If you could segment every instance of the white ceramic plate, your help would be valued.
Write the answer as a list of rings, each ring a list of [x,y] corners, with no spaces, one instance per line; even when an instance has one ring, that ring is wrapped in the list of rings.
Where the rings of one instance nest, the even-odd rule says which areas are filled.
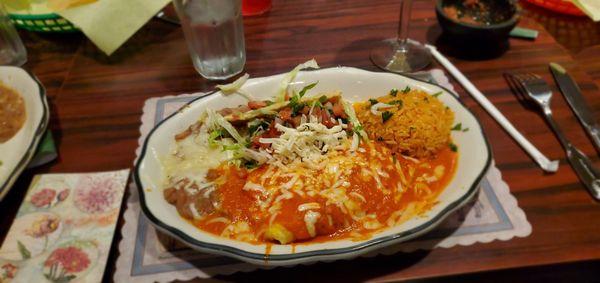
[[[16,135],[5,143],[0,144],[0,161],[3,163],[0,166],[0,201],[4,197],[20,174],[25,168],[34,154],[38,144],[46,129],[49,119],[49,111],[44,88],[38,80],[32,75],[26,71],[18,67],[0,66],[0,82],[5,85],[17,91],[24,99],[26,111],[26,120],[23,126]]]
[[[157,228],[179,239],[199,251],[229,256],[258,265],[290,265],[315,261],[345,259],[354,257],[376,249],[416,237],[432,229],[450,213],[467,202],[476,193],[480,181],[489,168],[491,160],[491,152],[487,141],[477,120],[463,104],[446,90],[438,86],[395,74],[373,72],[347,67],[339,67],[298,73],[294,87],[299,88],[312,82],[319,81],[318,85],[310,92],[314,94],[328,91],[341,90],[344,98],[353,101],[358,101],[387,94],[391,88],[402,89],[406,86],[423,90],[429,93],[444,92],[438,98],[455,112],[455,123],[460,122],[471,130],[464,132],[452,132],[452,137],[460,152],[456,175],[445,190],[440,194],[438,203],[422,217],[413,218],[402,224],[377,233],[372,238],[362,241],[341,240],[322,243],[296,245],[294,251],[291,245],[273,245],[268,257],[265,257],[266,244],[256,245],[224,238],[201,231],[179,216],[175,208],[164,200],[161,187],[162,171],[159,158],[168,154],[174,135],[184,130],[198,119],[203,110],[208,108],[219,109],[246,103],[243,98],[235,95],[225,96],[218,92],[195,100],[156,126],[147,137],[136,165],[135,178],[140,194],[140,199],[144,213]],[[276,75],[270,77],[256,78],[247,81],[243,89],[261,99],[270,99],[283,75]]]

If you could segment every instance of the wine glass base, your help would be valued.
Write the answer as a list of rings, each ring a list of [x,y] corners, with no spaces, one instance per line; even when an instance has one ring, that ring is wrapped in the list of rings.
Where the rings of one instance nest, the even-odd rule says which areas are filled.
[[[431,55],[428,49],[424,46],[411,40],[407,40],[402,44],[395,38],[391,39],[387,39],[379,42],[371,49],[370,57],[373,63],[380,68],[387,71],[398,73],[409,73],[421,70],[428,66],[431,62]]]

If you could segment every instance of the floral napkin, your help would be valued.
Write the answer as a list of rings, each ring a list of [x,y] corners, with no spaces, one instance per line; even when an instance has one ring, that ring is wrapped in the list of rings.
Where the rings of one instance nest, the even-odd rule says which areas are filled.
[[[90,4],[82,5],[56,12],[74,24],[100,49],[108,55],[110,55],[163,8],[172,1],[168,0],[100,0]]]
[[[0,249],[0,282],[53,282],[57,283],[76,282],[101,282],[118,217],[122,199],[129,173],[129,169],[119,171],[79,174],[49,174],[39,175],[34,178],[27,194]]]

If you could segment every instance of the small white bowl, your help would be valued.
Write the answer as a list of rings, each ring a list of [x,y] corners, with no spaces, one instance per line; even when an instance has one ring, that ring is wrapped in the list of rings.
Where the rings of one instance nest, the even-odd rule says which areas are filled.
[[[0,199],[1,201],[18,177],[28,164],[35,152],[38,144],[46,129],[49,119],[49,110],[46,98],[45,89],[36,77],[21,68],[8,66],[0,66],[0,82],[4,85],[13,89],[23,98],[26,110],[26,120],[23,126],[16,135],[6,142],[0,145],[0,160],[2,164],[0,167]]]
[[[163,175],[159,158],[168,154],[174,135],[182,131],[197,120],[200,114],[207,108],[218,109],[240,105],[246,102],[242,97],[236,95],[224,96],[219,92],[194,100],[161,122],[148,134],[137,162],[134,176],[140,195],[142,209],[149,220],[159,229],[173,236],[199,251],[227,256],[258,265],[284,266],[317,261],[327,261],[352,258],[376,249],[411,239],[425,233],[433,228],[452,212],[469,201],[478,189],[479,183],[489,168],[492,157],[488,142],[478,121],[466,107],[446,89],[436,85],[395,74],[374,72],[348,67],[338,67],[319,70],[299,72],[295,82],[295,87],[300,88],[304,85],[319,81],[311,93],[341,90],[344,98],[354,102],[384,95],[393,88],[402,89],[406,86],[431,93],[442,92],[438,98],[455,112],[455,123],[459,122],[470,130],[466,132],[452,132],[452,137],[459,149],[459,159],[455,176],[438,198],[438,203],[422,216],[413,218],[397,226],[378,232],[369,239],[363,241],[339,240],[322,243],[312,243],[293,245],[273,245],[266,257],[267,244],[256,245],[224,238],[200,230],[179,216],[174,206],[167,203],[163,197],[161,186]],[[270,99],[284,74],[274,76],[251,79],[246,82],[243,89],[260,99]]]

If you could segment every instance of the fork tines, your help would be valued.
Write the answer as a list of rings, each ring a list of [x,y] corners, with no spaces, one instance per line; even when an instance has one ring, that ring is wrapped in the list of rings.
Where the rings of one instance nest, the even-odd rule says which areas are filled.
[[[550,102],[552,94],[550,87],[544,79],[538,75],[533,73],[513,73],[509,72],[505,75],[511,87],[526,98],[534,100],[537,104],[544,105]]]
[[[504,76],[509,86],[513,92],[525,99],[528,98],[527,92],[525,88],[525,75],[521,73],[517,73],[508,71],[509,72],[504,72]]]

